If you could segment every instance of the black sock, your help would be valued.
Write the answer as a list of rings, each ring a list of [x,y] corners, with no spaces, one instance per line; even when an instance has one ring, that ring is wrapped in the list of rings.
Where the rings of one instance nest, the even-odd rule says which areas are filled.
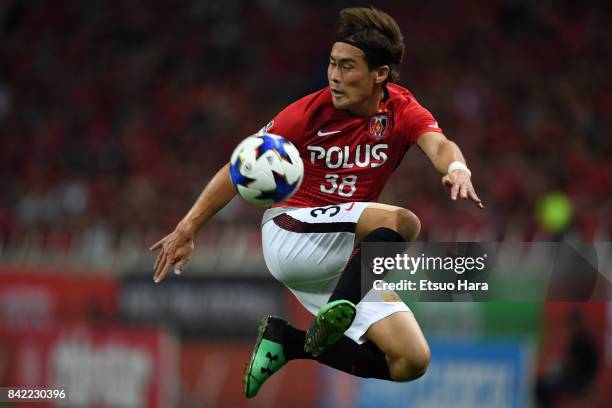
[[[344,335],[338,342],[333,345],[328,347],[326,351],[319,356],[316,360],[335,369],[357,376],[365,378],[374,378],[390,380],[390,375],[389,370],[384,353],[373,343],[369,341],[361,345],[359,345]],[[283,349],[286,360],[299,359],[316,359],[304,351],[305,331],[298,330],[292,326],[287,326],[284,331],[283,338]]]
[[[320,355],[317,360],[324,364],[342,371],[359,377],[368,378],[374,378],[386,380],[391,380],[388,365],[384,353],[373,343],[369,341],[359,345],[349,338],[344,335],[339,341],[332,346],[328,347],[325,352]]]
[[[370,273],[362,277],[361,271],[362,261],[368,266],[371,260],[363,260],[359,244],[353,252],[328,302],[330,302],[341,299],[349,300],[356,305],[367,291],[362,294],[361,288],[362,286],[362,278],[364,278],[364,287],[371,288],[375,279],[382,279],[385,274],[377,275]],[[369,233],[362,241],[363,243],[372,242],[404,242],[403,237],[395,231],[388,228],[378,228]]]
[[[306,332],[298,329],[289,324],[285,328],[283,332],[282,342],[283,346],[283,352],[287,360],[298,359],[314,359],[311,354],[304,351],[305,339]]]

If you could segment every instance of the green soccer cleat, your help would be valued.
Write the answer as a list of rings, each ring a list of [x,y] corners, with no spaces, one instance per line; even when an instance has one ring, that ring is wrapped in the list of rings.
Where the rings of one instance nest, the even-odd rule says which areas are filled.
[[[288,324],[285,320],[272,316],[268,316],[263,318],[259,327],[257,340],[252,354],[250,362],[245,369],[243,381],[243,393],[248,398],[252,398],[256,396],[263,383],[273,374],[286,364],[287,361],[284,355],[282,343],[282,335],[285,328]]]
[[[338,300],[329,303],[321,308],[315,320],[308,330],[306,336],[304,350],[309,353],[314,357],[318,357],[329,346],[337,342],[351,325],[354,320],[356,313],[356,308],[354,304],[347,300]]]

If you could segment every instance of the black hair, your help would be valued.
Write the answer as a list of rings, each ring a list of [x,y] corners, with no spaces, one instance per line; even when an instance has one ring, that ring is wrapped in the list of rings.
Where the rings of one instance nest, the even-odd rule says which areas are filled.
[[[341,11],[335,41],[344,42],[360,48],[364,53],[370,70],[383,65],[389,65],[390,69],[388,81],[396,83],[400,80],[397,66],[401,63],[405,48],[403,41],[403,36],[398,25],[394,19],[386,13],[373,7],[368,8],[361,7],[357,8],[346,8]]]

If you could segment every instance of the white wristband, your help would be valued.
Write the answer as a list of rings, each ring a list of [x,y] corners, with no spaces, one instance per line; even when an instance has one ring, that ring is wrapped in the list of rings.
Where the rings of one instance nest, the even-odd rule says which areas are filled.
[[[453,161],[453,162],[449,164],[447,172],[447,174],[449,174],[453,171],[458,170],[463,170],[467,172],[470,177],[471,177],[471,172],[465,164],[459,161]]]

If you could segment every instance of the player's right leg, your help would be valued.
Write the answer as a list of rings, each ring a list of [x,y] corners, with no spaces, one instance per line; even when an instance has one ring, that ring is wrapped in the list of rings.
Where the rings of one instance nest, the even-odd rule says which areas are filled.
[[[348,261],[340,278],[326,305],[323,306],[307,332],[305,350],[309,352],[314,356],[320,355],[329,345],[334,343],[337,333],[330,324],[326,323],[325,317],[331,307],[344,304],[346,308],[360,302],[365,292],[361,286],[372,286],[374,276],[362,276],[362,260],[360,242],[367,242],[390,243],[412,241],[417,237],[420,231],[420,222],[414,213],[404,208],[376,203],[368,203],[366,208],[362,210],[355,228],[355,250]],[[368,280],[363,278],[371,278],[372,282]]]
[[[336,284],[338,277],[353,249],[357,222],[362,211],[367,207],[368,203],[348,203],[343,205],[295,210],[277,217],[272,221],[268,221],[262,228],[262,240],[264,256],[269,270],[276,279],[290,288],[304,306],[315,316],[319,313],[325,346],[340,340],[343,334],[351,325],[355,316],[355,306],[348,301],[341,301],[323,308]],[[295,358],[314,358],[311,354],[304,351],[305,339],[305,332],[297,330],[278,318],[267,318],[262,322],[252,357],[245,372],[244,383],[244,392],[247,397],[253,397],[265,381],[289,360]]]
[[[327,347],[334,344],[341,338],[343,334],[352,324],[356,315],[356,306],[350,301],[342,299],[326,303],[319,311],[307,332],[305,341],[304,350],[315,357],[319,356]]]
[[[275,218],[273,223],[276,227],[264,226],[264,255],[270,271],[278,280],[303,293],[312,292],[318,293],[329,292],[336,286],[336,280],[346,265],[354,246],[356,228],[363,213],[372,203],[354,202],[315,208],[305,208],[288,212]],[[336,342],[351,325],[356,315],[355,303],[346,298],[339,297],[333,301],[321,303],[318,299],[313,323],[307,332],[305,350],[316,357],[322,353],[326,347]],[[315,282],[313,287],[299,287],[306,282]],[[283,237],[275,240],[276,236]]]
[[[355,243],[356,247],[366,236],[379,228],[386,228],[396,232],[407,242],[413,241],[419,236],[421,225],[419,219],[414,213],[407,209],[400,207],[377,203],[369,203],[361,215],[356,226]]]

